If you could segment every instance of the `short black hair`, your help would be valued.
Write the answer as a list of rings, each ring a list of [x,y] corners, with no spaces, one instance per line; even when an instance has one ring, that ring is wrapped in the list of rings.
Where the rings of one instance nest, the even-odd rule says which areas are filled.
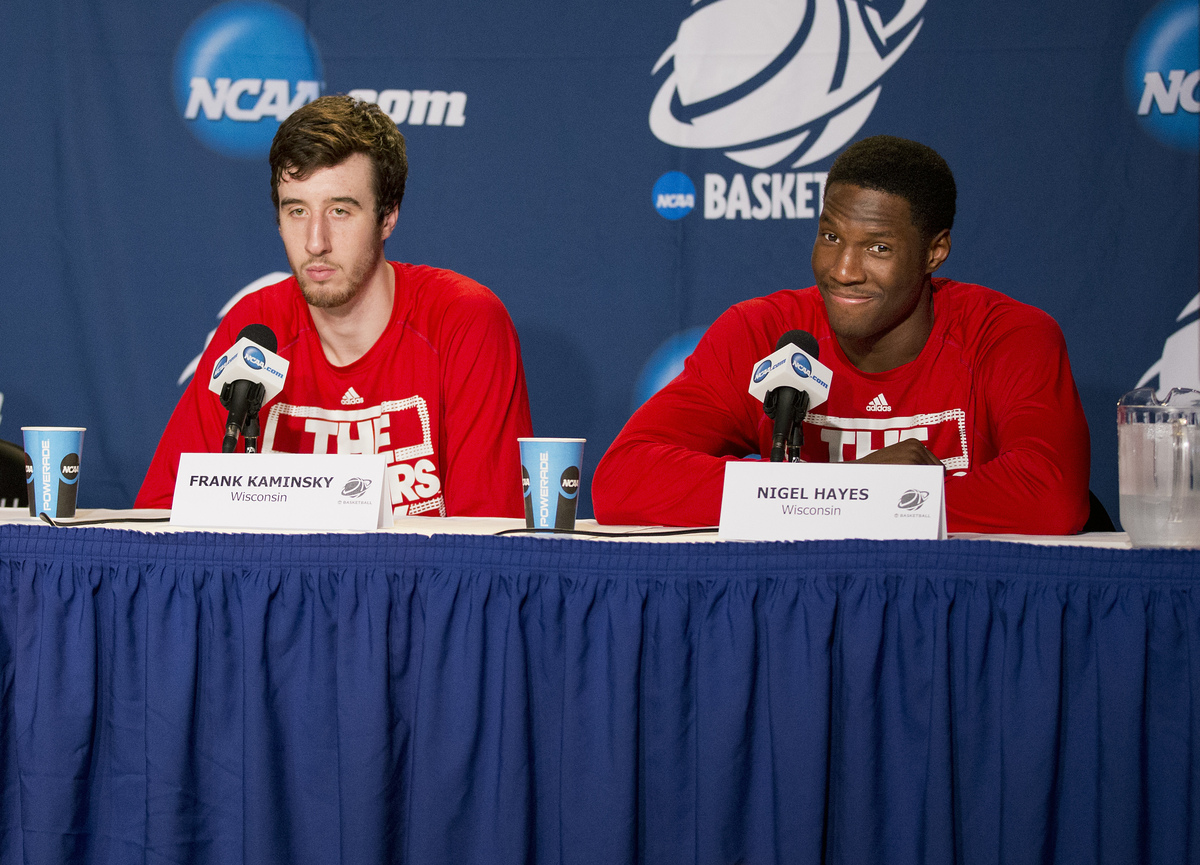
[[[933,149],[921,143],[889,135],[878,135],[855,142],[837,157],[830,169],[826,181],[826,188],[842,183],[896,195],[905,199],[910,205],[913,223],[925,238],[929,239],[941,231],[952,227],[956,210],[956,186],[953,175],[946,161]]]

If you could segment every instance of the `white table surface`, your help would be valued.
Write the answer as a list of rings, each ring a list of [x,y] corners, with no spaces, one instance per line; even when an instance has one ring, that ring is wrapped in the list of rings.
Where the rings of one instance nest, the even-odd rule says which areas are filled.
[[[489,535],[508,529],[523,528],[523,519],[460,517],[447,518],[425,517],[397,517],[393,528],[377,530],[432,536],[436,534]],[[604,533],[605,537],[590,535],[517,535],[539,537],[551,541],[566,537],[597,541],[684,542],[726,542],[717,536],[715,527],[706,533],[660,535],[671,530],[660,526],[601,526],[594,520],[582,520],[576,525],[579,530]],[[174,526],[164,521],[170,516],[170,510],[130,510],[80,509],[74,521],[57,521],[65,528],[75,522],[104,520],[100,528],[160,533],[198,530]],[[951,539],[979,540],[1062,546],[1081,546],[1131,549],[1132,545],[1125,532],[1101,533],[1097,532],[1070,536],[1047,536],[1008,534],[951,533]],[[0,524],[44,525],[44,521],[30,516],[26,508],[0,508]],[[224,532],[303,533],[295,530],[232,528],[203,530]],[[153,520],[164,520],[160,522],[119,522],[115,520]]]

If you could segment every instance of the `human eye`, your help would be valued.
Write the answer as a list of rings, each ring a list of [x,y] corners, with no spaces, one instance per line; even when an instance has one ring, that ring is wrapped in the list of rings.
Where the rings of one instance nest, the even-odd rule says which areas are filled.
[[[837,243],[839,239],[835,232],[827,230],[820,232],[820,237],[828,243]]]
[[[891,252],[891,247],[885,243],[875,243],[868,248],[875,253],[884,254]]]
[[[304,215],[304,208],[299,206],[294,206],[288,209],[288,215],[294,217],[300,217]]]

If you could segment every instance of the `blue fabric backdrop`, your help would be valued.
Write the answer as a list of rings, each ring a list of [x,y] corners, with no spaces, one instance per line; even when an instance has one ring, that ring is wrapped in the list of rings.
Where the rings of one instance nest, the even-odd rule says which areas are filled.
[[[19,442],[21,424],[87,425],[81,505],[130,506],[181,386],[178,381],[232,295],[268,273],[287,269],[269,201],[265,150],[281,110],[269,82],[285,82],[287,104],[309,92],[357,91],[386,103],[409,140],[413,175],[389,256],[458,269],[493,288],[508,305],[522,338],[537,434],[587,436],[589,471],[630,413],[636,381],[656,349],[746,297],[809,283],[814,218],[789,218],[781,202],[754,219],[756,174],[814,175],[802,184],[810,195],[844,140],[885,132],[920,139],[941,150],[957,173],[961,198],[953,252],[943,274],[984,284],[1049,310],[1064,328],[1093,435],[1093,486],[1116,513],[1114,401],[1157,366],[1153,382],[1197,383],[1198,200],[1195,0],[987,4],[978,0],[800,0],[791,5],[749,0],[563,3],[308,2],[68,2],[0,4],[0,105],[7,133],[0,140],[7,206],[0,210],[0,231],[8,251],[0,330],[0,437]],[[839,57],[830,82],[866,81],[831,97],[815,78],[783,94],[788,108],[828,97],[824,106],[767,129],[779,106],[763,95],[784,80],[779,64],[799,48]],[[738,174],[751,189],[734,218],[705,219],[708,174],[733,189]],[[656,185],[670,171],[681,171],[694,189],[693,208],[657,206]],[[651,106],[682,75],[683,105],[654,128]],[[226,105],[217,99],[222,79],[259,88]],[[679,117],[720,133],[678,144]],[[819,158],[810,146],[832,128],[834,149]],[[768,64],[761,70],[737,66],[747,52]],[[819,12],[808,30],[797,10]]]
[[[1094,550],[959,541],[661,545],[488,537],[171,535],[3,526],[0,540],[0,861],[283,863],[820,863],[1178,863],[1195,861],[1200,845],[1200,620],[1194,552]]]

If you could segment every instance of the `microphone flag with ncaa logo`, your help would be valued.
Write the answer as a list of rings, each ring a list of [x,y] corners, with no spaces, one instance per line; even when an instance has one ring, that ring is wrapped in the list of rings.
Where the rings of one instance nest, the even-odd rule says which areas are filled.
[[[780,387],[790,387],[809,395],[808,408],[819,406],[827,400],[833,371],[803,350],[791,343],[778,349],[754,365],[748,393],[763,402],[769,392]]]
[[[209,384],[209,390],[219,395],[227,382],[243,380],[259,383],[264,387],[264,404],[279,394],[284,384],[290,362],[260,344],[246,337],[242,337],[215,362]]]

